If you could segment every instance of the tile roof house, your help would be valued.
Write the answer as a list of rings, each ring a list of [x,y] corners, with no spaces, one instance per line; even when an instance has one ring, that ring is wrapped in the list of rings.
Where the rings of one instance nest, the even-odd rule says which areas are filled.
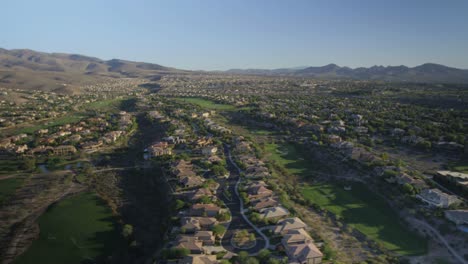
[[[60,145],[62,146],[58,146],[53,149],[53,154],[56,155],[66,155],[76,153],[77,151],[75,147],[70,145]]]
[[[193,166],[190,161],[181,160],[177,160],[171,164],[171,170],[174,172],[181,170],[192,170],[193,168]]]
[[[220,262],[218,261],[217,260],[216,255],[190,255],[188,256],[187,256],[177,262],[179,264],[217,264]]]
[[[291,244],[286,246],[285,250],[288,256],[290,263],[313,264],[317,264],[322,262],[323,255],[319,249],[311,242],[307,243],[301,244]]]
[[[265,219],[281,218],[289,215],[289,211],[285,208],[281,206],[277,206],[275,207],[265,208],[260,210],[260,216]]]
[[[219,214],[219,213],[221,210],[221,208],[216,205],[212,204],[193,204],[190,209],[190,215],[195,216],[203,216],[214,217]]]
[[[417,197],[421,199],[423,201],[431,205],[438,207],[446,208],[452,204],[459,202],[458,198],[454,195],[450,195],[443,192],[438,189],[428,189],[421,191],[421,192]]]
[[[285,247],[285,249],[288,244],[291,244],[304,243],[313,242],[313,240],[309,234],[302,228],[298,229],[294,229],[288,230],[284,236],[283,235],[282,243]]]
[[[210,228],[217,223],[217,219],[210,217],[184,217],[180,219],[181,223],[181,229],[182,229],[187,233],[193,233],[197,231],[199,231],[205,228]]]
[[[285,234],[290,230],[294,230],[304,228],[308,227],[307,226],[301,219],[297,217],[292,217],[294,218],[288,218],[278,221],[277,225],[274,227],[273,232],[276,234]]]
[[[247,189],[248,199],[252,201],[258,199],[264,198],[272,196],[273,192],[273,191],[261,185],[259,186],[257,186]]]
[[[252,209],[257,210],[257,211],[262,209],[265,208],[277,206],[279,205],[279,203],[275,198],[269,197],[265,197],[267,198],[262,198],[257,200],[254,202],[253,203]]]
[[[201,151],[203,155],[214,155],[218,150],[219,149],[215,146],[210,146],[206,147],[203,147]]]
[[[211,197],[213,196],[213,192],[208,188],[201,188],[187,194],[187,198],[192,201],[196,201],[196,200],[200,199],[205,196],[209,196]]]
[[[189,250],[191,254],[202,254],[203,252],[203,243],[196,238],[198,237],[184,235],[180,235],[176,238],[174,246],[176,248],[185,248]]]
[[[468,209],[463,209],[461,210],[448,210],[444,212],[446,218],[458,225],[468,225]]]
[[[201,185],[204,183],[204,179],[198,176],[187,176],[189,177],[184,177],[179,180],[179,184],[186,188],[196,187]]]
[[[202,241],[204,246],[208,246],[216,244],[215,243],[215,236],[214,236],[212,231],[196,231],[194,235],[194,236],[198,238],[199,241]]]

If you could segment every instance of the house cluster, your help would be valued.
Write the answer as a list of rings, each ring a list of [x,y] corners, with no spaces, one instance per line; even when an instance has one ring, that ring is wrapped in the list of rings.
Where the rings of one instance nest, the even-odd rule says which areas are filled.
[[[180,187],[185,188],[194,188],[199,187],[203,185],[205,181],[205,179],[197,174],[194,169],[194,165],[189,161],[181,160],[176,160],[171,166],[171,171],[172,176],[176,179]],[[212,195],[211,190],[202,188],[186,194],[192,197],[199,197],[204,194]]]
[[[173,154],[172,150],[172,146],[170,145],[165,141],[157,141],[159,142],[155,142],[148,147],[144,150],[144,157],[145,159],[149,159],[153,157],[165,156],[166,155],[171,155]]]
[[[401,185],[409,184],[413,186],[415,189],[420,190],[427,189],[428,187],[427,183],[424,181],[420,179],[411,176],[404,172],[399,171],[397,175],[390,177],[386,178],[385,180],[389,183]],[[398,171],[398,169],[394,166],[388,166],[381,170],[384,171],[390,169],[394,171]]]
[[[204,136],[206,137],[199,137],[192,142],[193,150],[194,153],[201,154],[207,157],[207,159],[211,159],[213,162],[210,161],[210,163],[216,162],[217,158],[216,154],[218,153],[218,148],[213,140],[213,137],[209,136]]]
[[[79,149],[88,152],[96,151],[103,146],[113,144],[128,133],[132,122],[131,115],[121,113],[120,115],[111,117],[109,121],[103,116],[89,118],[76,123],[59,126],[55,127],[38,129],[33,137],[23,133],[0,140],[0,150],[8,153],[33,155],[52,154],[58,155],[75,153]],[[117,126],[117,130],[113,130]]]
[[[281,203],[274,191],[270,189],[266,181],[270,176],[269,172],[264,163],[255,156],[249,143],[241,137],[234,138],[234,151],[237,161],[245,168],[244,183],[240,190],[245,204],[248,206],[248,213],[252,222],[273,224],[270,229],[274,237],[281,237],[281,244],[283,249],[287,255],[290,263],[321,263],[323,255],[308,232],[309,227],[298,217],[290,217],[290,212]]]
[[[35,90],[30,91],[28,90],[12,89],[0,88],[0,127],[8,127],[21,124],[27,122],[35,121],[43,119],[53,118],[66,113],[69,108],[79,103],[82,96],[77,96],[53,93]]]
[[[212,120],[208,118],[205,118],[204,121],[204,125],[210,129],[210,130],[221,133],[230,134],[232,133],[232,131],[223,126],[220,125],[216,123]]]
[[[300,219],[296,217],[282,219],[272,228],[273,234],[282,236],[281,243],[289,259],[289,263],[312,264],[317,264],[322,262],[323,254],[314,243],[314,241],[307,231],[309,227]]]
[[[19,154],[25,153],[28,149],[28,147],[25,143],[25,139],[26,141],[28,137],[28,135],[23,133],[17,135],[1,139],[0,142],[0,150],[7,152]]]
[[[223,217],[228,210],[222,207],[222,203],[217,199],[216,194],[219,184],[213,181],[207,180],[197,174],[193,165],[190,161],[178,160],[171,164],[169,172],[177,182],[179,191],[175,196],[184,201],[186,206],[178,213],[179,219],[179,225],[173,228],[171,232],[171,241],[167,247],[171,249],[184,249],[188,250],[189,255],[179,260],[179,263],[218,263],[215,253],[223,250],[216,247],[217,239],[223,234],[217,233],[215,227],[220,224],[229,221]]]
[[[91,94],[96,94],[107,95],[111,96],[117,93],[123,94],[134,93],[140,89],[140,85],[143,85],[148,82],[147,80],[138,78],[104,78],[99,82],[95,82],[88,84],[84,85],[81,87],[84,92]]]

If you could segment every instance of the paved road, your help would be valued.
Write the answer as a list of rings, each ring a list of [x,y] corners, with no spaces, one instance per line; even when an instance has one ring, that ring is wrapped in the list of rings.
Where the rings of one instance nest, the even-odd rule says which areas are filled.
[[[425,222],[417,219],[415,218],[413,218],[410,220],[415,222],[420,226],[425,226],[423,227],[431,231],[434,236],[434,240],[438,240],[444,244],[449,251],[459,262],[459,263],[466,264],[468,263],[468,262],[464,260],[464,258],[457,253],[450,245],[444,237],[435,229],[431,226]]]
[[[227,189],[231,196],[231,200],[227,199],[220,191],[219,198],[222,199],[231,212],[232,220],[221,242],[222,245],[225,249],[234,253],[238,253],[241,251],[246,251],[251,255],[255,255],[262,249],[269,247],[269,241],[265,235],[255,226],[253,225],[241,211],[243,209],[243,205],[237,191],[237,187],[240,179],[238,169],[230,158],[230,154],[229,150],[226,146],[224,149],[226,157],[228,157],[227,162],[228,168],[230,172],[230,177],[220,184],[222,189]],[[251,233],[256,233],[256,245],[252,248],[244,250],[236,248],[231,244],[231,240],[236,230],[242,230],[244,229]]]

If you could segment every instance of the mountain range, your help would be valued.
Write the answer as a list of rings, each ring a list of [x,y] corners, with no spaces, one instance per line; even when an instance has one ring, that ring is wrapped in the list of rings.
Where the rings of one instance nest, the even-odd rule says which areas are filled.
[[[163,66],[157,64],[116,59],[106,60],[76,54],[48,53],[24,49],[8,50],[0,48],[0,87],[43,90],[70,93],[79,92],[81,85],[102,81],[106,78],[145,78],[151,81],[159,79],[161,75],[173,74],[196,73],[205,74],[210,72],[187,71]],[[413,68],[402,66],[375,66],[368,68],[357,68],[341,67],[335,64],[331,64],[320,67],[301,67],[266,70],[262,69],[234,69],[222,72],[215,72],[219,74],[228,74],[274,76],[285,76],[308,77],[325,79],[381,80],[385,81],[408,82],[466,83],[468,83],[468,70],[457,69],[437,64],[428,63]]]
[[[106,78],[139,77],[151,79],[165,74],[178,73],[183,71],[151,63],[137,62],[116,59],[108,60],[102,60],[97,58],[74,54],[52,53],[39,52],[25,49],[15,50],[0,49],[0,87],[15,87],[25,89],[33,89],[63,92],[63,90],[68,90],[68,92],[74,92],[78,90],[80,85],[102,80]]]
[[[310,77],[324,79],[344,79],[367,80],[397,81],[400,82],[428,82],[451,83],[468,83],[468,70],[454,68],[432,63],[427,63],[415,67],[399,66],[375,66],[367,68],[363,67],[356,68],[342,67],[335,64],[329,64],[321,67],[287,68],[267,70],[261,69],[233,69],[226,71],[226,73],[237,74],[260,75],[274,75],[287,76]]]

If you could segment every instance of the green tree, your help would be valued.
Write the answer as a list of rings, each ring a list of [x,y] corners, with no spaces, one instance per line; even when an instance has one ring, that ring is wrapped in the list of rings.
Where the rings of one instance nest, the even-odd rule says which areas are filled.
[[[32,171],[36,169],[36,161],[35,157],[25,157],[23,160],[23,169],[28,171]]]
[[[248,261],[249,256],[248,252],[244,251],[240,251],[242,252],[239,252],[238,257],[237,257],[240,263],[246,263],[247,259]]]
[[[133,226],[129,224],[125,224],[122,231],[122,234],[125,238],[129,238],[133,233]]]
[[[414,195],[416,192],[415,188],[410,184],[409,183],[405,183],[402,187],[403,189],[407,194]]]
[[[214,234],[215,235],[219,237],[223,235],[226,231],[226,227],[220,224],[214,226],[213,225],[212,230]]]
[[[222,176],[226,174],[227,172],[226,168],[220,165],[214,165],[212,168],[212,172],[217,176]]]
[[[248,264],[259,264],[259,261],[254,257],[250,257],[243,263]]]
[[[279,260],[274,258],[271,258],[265,263],[270,264],[280,264],[280,261]]]
[[[224,212],[226,213],[221,213],[216,216],[217,220],[220,221],[226,221],[230,219],[230,213],[228,212]]]
[[[176,211],[178,211],[182,209],[185,205],[185,202],[179,199],[178,198],[175,202],[175,207]]]
[[[269,260],[271,253],[268,249],[264,249],[260,250],[257,256],[261,262],[262,263],[267,263],[268,259]]]

